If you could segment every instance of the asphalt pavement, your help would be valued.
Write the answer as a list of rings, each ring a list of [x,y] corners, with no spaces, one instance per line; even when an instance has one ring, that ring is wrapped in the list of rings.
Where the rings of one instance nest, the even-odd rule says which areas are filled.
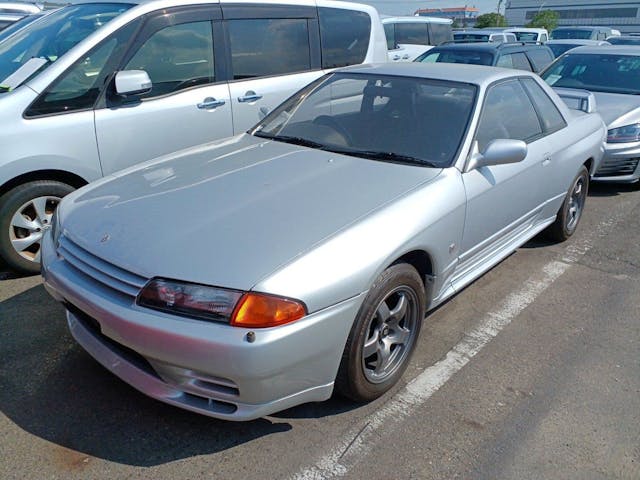
[[[257,421],[241,423],[219,421],[168,406],[140,394],[101,367],[73,341],[66,328],[63,308],[47,296],[38,277],[20,277],[0,266],[0,344],[0,479],[318,479],[338,478],[361,479],[640,479],[640,190],[630,186],[594,186],[578,231],[568,242],[557,245],[535,238],[426,318],[418,347],[400,386],[370,404],[357,404],[337,397],[326,402],[303,405]]]

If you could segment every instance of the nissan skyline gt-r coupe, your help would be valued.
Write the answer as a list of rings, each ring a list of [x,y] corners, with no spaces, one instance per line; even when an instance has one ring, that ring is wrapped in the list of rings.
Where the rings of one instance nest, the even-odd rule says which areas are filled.
[[[450,64],[380,64],[341,69],[320,78],[287,100],[247,133],[159,158],[110,176],[68,195],[60,204],[42,248],[43,277],[49,293],[66,306],[68,326],[76,340],[103,366],[148,396],[183,408],[221,419],[250,420],[306,402],[327,400],[335,391],[357,401],[370,401],[390,389],[401,378],[416,345],[424,315],[544,229],[552,239],[565,240],[575,232],[585,204],[590,174],[602,158],[605,127],[597,114],[569,110],[552,89],[532,73],[488,67]]]

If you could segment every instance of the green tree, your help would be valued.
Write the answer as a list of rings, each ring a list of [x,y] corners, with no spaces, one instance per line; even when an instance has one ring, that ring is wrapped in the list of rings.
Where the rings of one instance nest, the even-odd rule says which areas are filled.
[[[452,28],[460,28],[461,26],[461,24],[457,21],[459,20],[455,19],[452,24]]]
[[[489,13],[478,16],[475,25],[476,28],[499,27],[504,27],[508,26],[506,20],[504,16],[498,13]]]
[[[548,10],[538,12],[530,22],[525,26],[531,28],[545,28],[550,31],[556,28],[558,24],[559,19],[559,15],[557,12]]]

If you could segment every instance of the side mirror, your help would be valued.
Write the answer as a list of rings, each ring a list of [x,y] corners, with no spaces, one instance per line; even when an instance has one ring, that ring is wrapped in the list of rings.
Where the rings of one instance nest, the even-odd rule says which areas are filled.
[[[482,152],[477,152],[477,146],[474,154],[473,154],[466,170],[467,172],[481,167],[517,163],[525,159],[527,155],[528,148],[525,142],[520,140],[504,139],[497,139],[490,142]]]
[[[130,70],[117,72],[115,79],[115,83],[116,93],[121,96],[125,97],[147,93],[151,91],[152,83],[148,74],[142,70]]]

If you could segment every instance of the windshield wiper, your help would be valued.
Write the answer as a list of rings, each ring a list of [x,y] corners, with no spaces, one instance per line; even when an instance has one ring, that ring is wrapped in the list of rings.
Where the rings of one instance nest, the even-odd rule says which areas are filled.
[[[342,149],[331,149],[331,151],[338,153],[376,160],[386,161],[410,165],[426,166],[427,167],[438,168],[438,166],[431,162],[411,156],[392,152],[360,150]]]
[[[281,135],[274,135],[263,133],[259,131],[253,133],[253,135],[263,138],[274,140],[297,145],[320,149],[325,149],[326,145],[302,137]]]

